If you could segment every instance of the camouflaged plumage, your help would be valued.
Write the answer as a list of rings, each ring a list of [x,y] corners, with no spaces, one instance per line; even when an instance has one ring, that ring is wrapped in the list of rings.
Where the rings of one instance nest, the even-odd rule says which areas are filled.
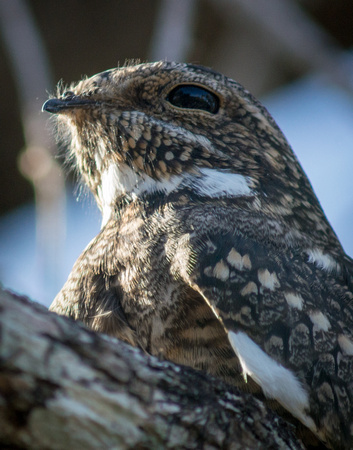
[[[193,65],[160,62],[112,69],[84,80],[45,104],[43,109],[58,115],[59,126],[69,143],[79,171],[96,198],[103,214],[102,230],[82,253],[63,288],[50,309],[84,322],[96,330],[116,336],[155,355],[208,372],[267,399],[269,405],[297,424],[298,432],[307,445],[318,443],[312,432],[330,448],[353,448],[353,326],[352,261],[344,252],[325,216],[306,177],[285,138],[266,110],[237,83],[212,70]],[[196,106],[183,93],[183,86],[196,86],[213,97],[219,108],[214,110]],[[172,104],[170,93],[180,86],[186,104]]]

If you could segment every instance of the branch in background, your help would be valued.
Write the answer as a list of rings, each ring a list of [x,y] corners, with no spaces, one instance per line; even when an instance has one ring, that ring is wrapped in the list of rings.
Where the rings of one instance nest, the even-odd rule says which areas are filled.
[[[0,291],[0,441],[1,447],[37,449],[82,448],[86,449],[117,448],[162,449],[166,448],[251,449],[269,448],[276,449],[303,449],[292,433],[292,427],[276,416],[259,401],[248,394],[241,393],[219,381],[194,370],[167,362],[161,362],[122,342],[96,334],[69,319],[50,313],[43,307],[24,298]]]
[[[25,141],[25,148],[20,159],[20,167],[23,174],[33,183],[36,203],[37,258],[43,277],[47,284],[51,285],[60,270],[62,252],[65,233],[65,193],[64,180],[61,169],[53,157],[56,152],[56,148],[48,130],[47,118],[41,114],[41,107],[46,97],[45,89],[51,88],[52,84],[48,61],[42,40],[26,2],[22,0],[0,0],[0,29],[12,68],[12,73],[17,89]]]
[[[237,21],[240,12],[247,18],[251,29],[251,21],[256,29],[256,33],[265,36],[270,36],[280,52],[287,55],[287,59],[292,60],[292,64],[297,64],[304,69],[315,71],[326,74],[336,83],[343,87],[352,94],[353,90],[352,65],[347,66],[347,54],[334,42],[329,34],[318,24],[311,19],[300,6],[296,0],[213,0],[213,4],[228,21]]]
[[[151,61],[166,60],[181,62],[185,61],[192,45],[193,39],[193,28],[194,18],[197,8],[197,0],[162,0],[159,8],[152,38],[149,59]]]

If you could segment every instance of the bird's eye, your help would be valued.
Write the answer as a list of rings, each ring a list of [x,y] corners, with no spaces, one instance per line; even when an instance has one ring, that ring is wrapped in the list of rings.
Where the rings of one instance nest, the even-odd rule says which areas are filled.
[[[193,109],[203,110],[213,114],[217,113],[219,109],[219,98],[213,93],[202,87],[194,85],[188,85],[180,85],[176,87],[168,94],[167,99],[171,104],[175,106],[180,108]]]

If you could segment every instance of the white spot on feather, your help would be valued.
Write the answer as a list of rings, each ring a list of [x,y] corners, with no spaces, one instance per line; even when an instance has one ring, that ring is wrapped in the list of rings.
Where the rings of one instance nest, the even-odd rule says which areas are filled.
[[[338,336],[338,342],[343,353],[345,355],[353,356],[353,342],[346,336],[342,334]]]
[[[327,332],[331,327],[331,325],[328,319],[322,312],[318,311],[313,311],[309,313],[309,317],[314,326],[317,330],[321,330]]]
[[[223,260],[221,260],[214,266],[213,273],[215,277],[223,281],[224,281],[228,280],[229,276],[229,269],[227,265]]]
[[[232,248],[229,253],[227,257],[227,260],[229,264],[235,268],[240,271],[247,269],[250,270],[252,266],[251,267],[251,263],[250,258],[248,254],[241,256],[241,254],[234,249],[236,248]]]
[[[317,268],[323,269],[329,272],[336,270],[339,271],[340,267],[336,260],[330,255],[328,254],[324,254],[320,249],[316,248],[314,249],[309,249],[308,248],[307,253],[309,257],[308,262],[316,264]]]
[[[257,295],[258,293],[258,289],[257,285],[253,282],[252,281],[248,283],[247,283],[240,292],[240,294],[244,296],[253,294],[253,293]]]
[[[304,302],[304,301],[301,295],[289,292],[285,293],[284,292],[284,296],[289,306],[290,306],[299,310],[302,310]]]
[[[169,161],[174,159],[174,155],[173,152],[169,151],[165,153],[165,158],[168,162]]]
[[[308,394],[301,383],[292,371],[286,368],[273,359],[268,355],[251,339],[244,332],[236,332],[229,331],[228,336],[230,342],[240,362],[245,376],[251,376],[256,383],[261,387],[266,397],[275,399],[294,416],[313,431],[316,432],[316,427],[312,418],[305,413],[309,408]]]
[[[270,273],[268,269],[259,269],[258,272],[258,278],[262,286],[272,291],[280,287],[280,285],[279,281],[275,272],[271,272]]]

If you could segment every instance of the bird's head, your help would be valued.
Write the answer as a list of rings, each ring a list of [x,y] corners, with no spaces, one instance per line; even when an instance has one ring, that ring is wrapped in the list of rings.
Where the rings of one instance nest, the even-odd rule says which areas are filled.
[[[84,80],[44,103],[43,110],[59,115],[59,126],[69,132],[69,141],[79,169],[85,181],[95,196],[102,211],[104,224],[110,218],[115,204],[123,198],[142,198],[152,194],[165,195],[184,189],[196,200],[226,199],[260,214],[271,216],[301,234],[314,234],[317,239],[327,241],[327,235],[335,238],[306,177],[281,131],[264,107],[236,82],[212,70],[195,65],[166,62],[158,62],[111,69]]]

